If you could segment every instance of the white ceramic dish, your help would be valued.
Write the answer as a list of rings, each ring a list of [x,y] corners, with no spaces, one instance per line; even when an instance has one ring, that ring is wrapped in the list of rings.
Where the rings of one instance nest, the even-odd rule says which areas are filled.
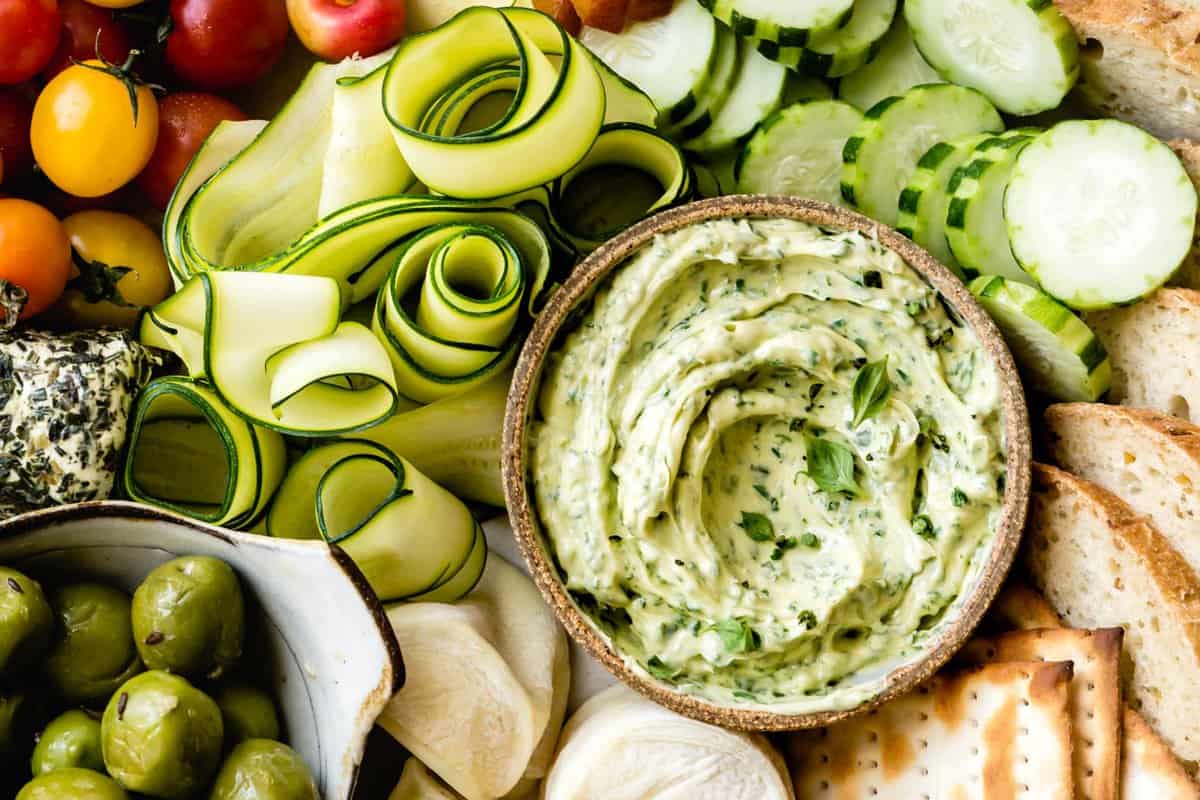
[[[284,540],[224,530],[132,503],[104,502],[61,507],[27,514],[0,523],[0,563],[35,572],[52,571],[81,572],[132,590],[150,569],[178,555],[207,555],[223,559],[237,571],[253,607],[261,610],[263,624],[249,628],[266,641],[246,643],[249,651],[265,653],[268,673],[273,677],[287,738],[313,771],[324,800],[348,800],[354,787],[367,736],[378,714],[403,683],[404,671],[399,648],[382,608],[352,561],[340,550],[322,543]]]

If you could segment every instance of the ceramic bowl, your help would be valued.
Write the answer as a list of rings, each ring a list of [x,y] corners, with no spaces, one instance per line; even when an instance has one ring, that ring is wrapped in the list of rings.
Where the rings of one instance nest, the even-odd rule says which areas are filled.
[[[596,250],[579,265],[539,315],[520,356],[506,410],[502,469],[508,509],[514,533],[537,584],[571,636],[629,686],[675,711],[711,723],[747,730],[790,730],[823,726],[864,711],[911,689],[938,670],[966,640],[980,620],[1012,565],[1024,524],[1030,485],[1030,431],[1025,399],[1012,358],[997,328],[966,288],[949,270],[903,235],[861,215],[823,203],[792,198],[753,196],[727,196],[672,209],[635,225]],[[1007,456],[1006,490],[1000,521],[989,553],[974,583],[967,587],[948,621],[919,656],[881,671],[880,691],[870,701],[853,708],[794,713],[721,705],[681,692],[634,671],[570,599],[541,532],[532,499],[527,458],[527,432],[545,357],[558,344],[559,334],[578,305],[588,299],[595,287],[656,235],[717,218],[789,218],[839,230],[856,230],[877,238],[927,280],[974,330],[1000,377]]]
[[[405,681],[400,649],[382,608],[354,563],[339,549],[322,543],[286,540],[219,529],[141,505],[119,502],[103,502],[61,507],[22,515],[0,524],[0,562],[37,575],[61,573],[89,575],[131,591],[152,568],[180,554],[220,557],[235,569],[247,594],[250,621],[245,649],[272,680],[286,736],[312,770],[324,800],[348,800],[353,790],[367,737],[377,715]]]

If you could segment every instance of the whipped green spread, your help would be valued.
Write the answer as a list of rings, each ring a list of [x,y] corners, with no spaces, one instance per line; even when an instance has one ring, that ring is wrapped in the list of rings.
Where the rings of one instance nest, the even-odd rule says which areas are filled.
[[[551,356],[542,383],[531,451],[537,510],[548,542],[574,600],[627,661],[681,690],[718,702],[797,710],[849,707],[874,694],[887,669],[919,654],[984,561],[999,519],[1005,468],[998,378],[978,339],[902,259],[860,233],[831,231],[790,220],[724,220],[695,225],[657,238],[629,260],[597,291],[592,304]]]

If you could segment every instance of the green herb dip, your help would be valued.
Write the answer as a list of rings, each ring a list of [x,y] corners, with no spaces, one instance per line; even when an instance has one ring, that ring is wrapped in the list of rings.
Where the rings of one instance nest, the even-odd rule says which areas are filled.
[[[628,662],[683,691],[722,703],[795,711],[852,707],[876,693],[887,669],[917,656],[982,565],[999,521],[1005,464],[998,378],[976,335],[948,312],[939,295],[896,255],[861,233],[832,232],[790,220],[720,220],[660,236],[629,260],[598,290],[589,309],[551,355],[541,387],[531,449],[536,505],[546,537],[574,599]]]

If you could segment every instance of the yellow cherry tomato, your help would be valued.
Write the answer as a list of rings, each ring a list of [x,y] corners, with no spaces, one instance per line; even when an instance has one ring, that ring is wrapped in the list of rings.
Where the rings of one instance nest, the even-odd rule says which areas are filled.
[[[128,8],[145,2],[145,0],[86,0],[89,4],[105,8]]]
[[[81,197],[98,197],[116,190],[136,177],[149,160],[154,150],[158,129],[158,108],[153,92],[147,86],[130,83],[134,79],[122,68],[92,60],[66,68],[48,83],[36,100],[31,127],[31,141],[35,159],[48,178],[67,193]],[[127,86],[135,86],[136,112],[129,91]]]
[[[110,211],[90,210],[71,215],[62,221],[75,255],[71,281],[51,313],[52,320],[60,326],[72,328],[117,327],[130,328],[135,324],[142,308],[156,304],[168,296],[173,288],[160,237],[147,225],[134,217]]]

